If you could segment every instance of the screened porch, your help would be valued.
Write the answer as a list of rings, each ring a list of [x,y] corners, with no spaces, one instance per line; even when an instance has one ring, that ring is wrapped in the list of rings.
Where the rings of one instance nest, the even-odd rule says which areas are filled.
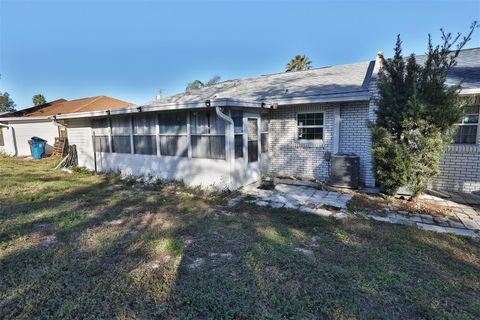
[[[147,174],[164,176],[169,179],[189,180],[187,175],[214,175],[226,169],[228,175],[228,185],[233,186],[242,185],[260,177],[262,167],[260,163],[263,155],[268,154],[268,113],[253,112],[240,109],[228,109],[223,112],[231,119],[231,123],[219,117],[213,108],[208,109],[138,113],[97,118],[91,120],[95,167],[102,171],[124,171],[125,167],[133,174]],[[199,172],[192,171],[197,163]],[[222,177],[222,182],[227,178]]]

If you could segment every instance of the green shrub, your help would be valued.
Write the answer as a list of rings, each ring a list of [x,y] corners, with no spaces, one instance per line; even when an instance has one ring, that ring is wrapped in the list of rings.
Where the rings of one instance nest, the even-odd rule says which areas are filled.
[[[460,51],[470,39],[478,24],[474,21],[467,36],[460,38],[460,33],[455,37],[442,31],[442,45],[433,46],[430,35],[425,62],[420,65],[413,54],[406,59],[402,55],[400,35],[397,39],[394,57],[390,59],[382,58],[382,67],[379,74],[378,88],[379,92],[377,119],[371,126],[373,143],[372,150],[374,161],[376,179],[387,194],[395,194],[401,186],[409,186],[415,196],[424,191],[432,178],[438,175],[440,162],[448,145],[452,142],[453,125],[460,119],[469,101],[459,99],[460,84],[448,87],[446,81],[449,70],[456,65],[456,59]],[[456,44],[456,50],[451,49]]]

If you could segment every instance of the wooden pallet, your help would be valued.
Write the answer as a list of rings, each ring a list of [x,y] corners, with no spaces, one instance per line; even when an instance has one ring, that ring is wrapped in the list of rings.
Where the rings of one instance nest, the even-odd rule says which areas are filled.
[[[68,139],[66,138],[62,138],[57,137],[55,140],[53,154],[55,156],[59,156],[64,157],[66,153],[68,144]]]

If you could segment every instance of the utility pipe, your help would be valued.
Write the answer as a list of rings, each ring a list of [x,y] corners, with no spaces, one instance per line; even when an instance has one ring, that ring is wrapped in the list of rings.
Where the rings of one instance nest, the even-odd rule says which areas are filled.
[[[234,187],[233,174],[235,162],[234,143],[234,123],[232,118],[225,114],[221,111],[220,107],[216,106],[215,111],[217,116],[229,124],[231,125],[228,131],[227,129],[226,139],[227,143],[226,144],[228,147],[226,151],[227,155],[227,161],[229,161],[229,185],[232,191]]]

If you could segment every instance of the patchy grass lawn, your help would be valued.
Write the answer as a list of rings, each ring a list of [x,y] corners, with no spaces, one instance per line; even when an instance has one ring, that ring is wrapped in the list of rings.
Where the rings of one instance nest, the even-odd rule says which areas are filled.
[[[52,170],[55,160],[28,161],[0,158],[0,318],[223,318],[284,318],[313,319],[389,318],[404,319],[421,318],[480,319],[480,240],[450,235],[431,233],[404,226],[385,224],[362,220],[335,221],[294,211],[268,209],[242,204],[232,209],[222,208],[226,201],[221,195],[207,196],[173,184],[161,185],[143,189],[107,176],[97,176],[81,171],[71,175]]]

